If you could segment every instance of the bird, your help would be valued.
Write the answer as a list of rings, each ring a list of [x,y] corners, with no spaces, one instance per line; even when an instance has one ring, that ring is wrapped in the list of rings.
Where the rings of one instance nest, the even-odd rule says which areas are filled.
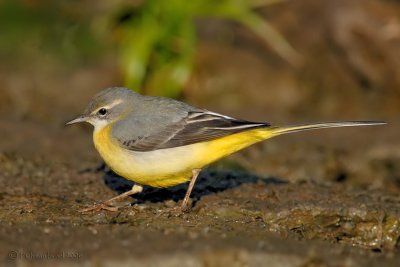
[[[203,168],[220,159],[261,141],[284,134],[316,129],[355,126],[368,126],[386,124],[382,121],[349,121],[327,122],[286,126],[274,126],[266,122],[254,122],[235,118],[192,106],[186,103],[168,98],[156,96],[145,96],[123,87],[111,87],[103,90],[93,97],[82,114],[65,125],[85,122],[94,125],[93,136],[94,146],[110,169],[119,175],[134,182],[132,189],[117,196],[80,210],[84,212],[107,210],[116,211],[117,207],[111,205],[114,201],[123,199],[131,195],[141,193],[144,185],[160,188],[168,187],[189,182],[188,188],[181,205],[176,210],[187,211],[191,193],[200,172]]]

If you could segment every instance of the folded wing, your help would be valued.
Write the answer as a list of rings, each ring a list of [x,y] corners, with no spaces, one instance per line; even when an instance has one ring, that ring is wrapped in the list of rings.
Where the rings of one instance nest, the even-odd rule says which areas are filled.
[[[134,151],[151,151],[159,149],[163,149],[188,145],[200,142],[208,141],[251,129],[266,127],[271,125],[267,123],[257,123],[233,118],[216,113],[205,111],[192,111],[179,121],[164,125],[157,131],[146,135],[129,138],[125,140],[117,139],[124,148]]]

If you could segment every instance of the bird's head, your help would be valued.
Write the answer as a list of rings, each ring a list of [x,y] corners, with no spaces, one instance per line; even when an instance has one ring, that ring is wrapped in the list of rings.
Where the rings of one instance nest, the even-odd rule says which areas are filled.
[[[126,88],[116,87],[114,88],[109,88],[102,91],[93,98],[88,105],[82,115],[66,123],[66,125],[70,125],[75,123],[86,122],[92,124],[95,128],[95,130],[99,130],[108,125],[121,119],[131,112],[134,104],[134,99],[140,97],[140,95]]]

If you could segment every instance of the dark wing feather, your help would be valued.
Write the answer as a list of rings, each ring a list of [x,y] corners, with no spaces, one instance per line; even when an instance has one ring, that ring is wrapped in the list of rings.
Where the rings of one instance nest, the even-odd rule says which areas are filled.
[[[127,149],[135,151],[150,151],[159,149],[163,149],[181,146],[213,140],[219,138],[246,130],[271,126],[267,123],[258,123],[241,120],[206,111],[196,111],[194,112],[189,112],[186,117],[179,121],[163,127],[160,131],[147,136],[140,136],[133,140],[127,140],[120,143]]]

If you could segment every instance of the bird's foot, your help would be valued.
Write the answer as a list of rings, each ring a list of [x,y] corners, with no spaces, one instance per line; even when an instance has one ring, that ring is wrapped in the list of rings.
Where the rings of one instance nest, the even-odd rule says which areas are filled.
[[[118,211],[118,206],[112,205],[111,204],[118,200],[119,201],[123,200],[121,199],[126,199],[127,197],[137,193],[140,193],[143,189],[144,188],[140,185],[135,184],[132,188],[132,189],[119,195],[107,200],[97,204],[88,207],[80,210],[78,211],[82,213],[93,212],[97,212],[103,210],[114,211],[112,212]]]
[[[165,214],[169,216],[173,216],[177,217],[182,215],[185,213],[189,212],[191,209],[191,205],[187,205],[187,202],[186,205],[180,205],[176,204],[173,206],[169,206],[162,209],[160,215],[161,215]]]
[[[118,211],[119,207],[115,206],[109,205],[109,202],[105,201],[106,202],[103,202],[89,206],[89,207],[78,210],[81,213],[98,212],[102,210],[105,210],[114,212]]]
[[[167,207],[160,210],[157,216],[157,217],[161,216],[172,217],[177,217],[181,216],[184,212],[182,210],[180,206],[177,206],[173,207]]]

